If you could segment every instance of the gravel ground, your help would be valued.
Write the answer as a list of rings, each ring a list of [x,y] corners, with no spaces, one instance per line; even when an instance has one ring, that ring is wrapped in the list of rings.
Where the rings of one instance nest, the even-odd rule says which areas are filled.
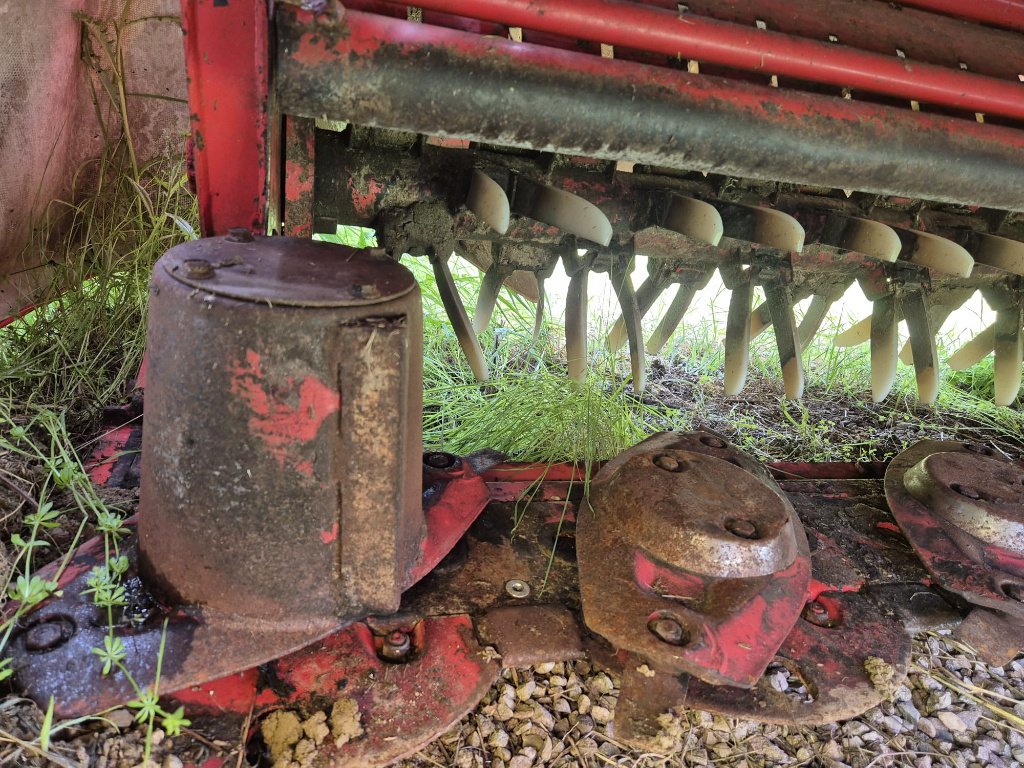
[[[1001,669],[980,663],[969,649],[947,637],[930,634],[915,639],[913,672],[891,700],[850,721],[821,727],[787,727],[726,718],[703,712],[678,712],[666,719],[662,754],[636,752],[616,740],[611,723],[617,697],[617,681],[584,661],[507,670],[477,709],[418,756],[401,764],[406,768],[437,766],[467,768],[530,768],[534,766],[734,766],[738,768],[765,766],[915,766],[993,767],[1021,765],[1024,758],[1024,661],[1021,657]]]

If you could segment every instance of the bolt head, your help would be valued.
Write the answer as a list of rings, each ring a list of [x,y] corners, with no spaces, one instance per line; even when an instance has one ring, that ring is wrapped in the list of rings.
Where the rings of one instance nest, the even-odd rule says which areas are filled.
[[[651,619],[648,624],[648,629],[664,643],[678,646],[685,645],[688,638],[687,634],[680,623],[673,618],[661,616]]]
[[[732,518],[725,521],[725,528],[731,533],[739,538],[750,539],[756,539],[758,535],[757,529],[753,522],[745,519],[740,519]]]
[[[213,278],[216,274],[212,264],[208,261],[204,259],[188,259],[183,262],[186,278],[197,280],[204,280]]]
[[[412,649],[411,639],[408,633],[401,630],[394,630],[385,637],[379,653],[380,657],[386,661],[399,662],[406,660]]]
[[[654,460],[655,465],[666,471],[673,472],[683,472],[686,468],[686,464],[669,455],[659,455]]]
[[[57,617],[39,623],[28,629],[25,638],[25,647],[28,651],[41,652],[54,650],[67,642],[74,634],[74,627],[67,619]]]
[[[253,242],[254,238],[252,233],[248,228],[242,227],[229,228],[229,232],[225,239],[227,242],[242,243],[248,243]]]
[[[524,581],[520,579],[513,579],[506,582],[505,588],[507,593],[514,598],[521,599],[528,597],[531,591],[530,586]]]

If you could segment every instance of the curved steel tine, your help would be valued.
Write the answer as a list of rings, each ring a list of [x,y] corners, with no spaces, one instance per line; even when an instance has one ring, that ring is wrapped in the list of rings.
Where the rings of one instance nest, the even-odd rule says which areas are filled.
[[[532,181],[521,176],[517,180],[515,194],[511,206],[513,212],[527,216],[543,223],[555,226],[567,233],[603,246],[610,245],[613,233],[612,226],[606,215],[596,206],[578,195],[550,186]]]
[[[538,273],[536,278],[538,286],[538,299],[536,304],[535,317],[531,340],[531,345],[536,344],[540,336],[543,325],[543,321],[545,309],[546,294],[545,293],[545,282],[546,278]]]
[[[831,306],[844,295],[852,281],[843,284],[841,289],[837,288],[827,293],[815,293],[798,327],[798,335],[802,351],[809,345],[820,328]]]
[[[765,282],[763,286],[774,329],[783,378],[786,397],[790,399],[798,399],[802,397],[804,386],[804,374],[793,308],[793,301],[789,286],[778,281]]]
[[[1011,406],[1020,391],[1022,366],[1024,362],[1024,336],[1021,331],[1024,324],[1024,306],[1016,305],[997,310],[997,317],[994,327],[994,349],[995,353],[994,366],[994,383],[995,387],[994,398],[996,405]]]
[[[672,194],[662,223],[663,227],[696,240],[718,246],[724,232],[722,217],[716,207],[709,203],[675,194]]]
[[[957,291],[951,296],[942,294],[936,301],[936,294],[931,294],[929,298],[928,307],[929,324],[934,333],[938,333],[949,316],[966,302],[974,292],[973,288],[966,291]],[[900,351],[899,358],[900,362],[906,365],[913,365],[913,349],[909,339]]]
[[[877,298],[873,303],[872,314],[868,322],[869,336],[871,344],[871,359],[872,393],[874,402],[881,402],[889,393],[895,380],[897,369],[897,337],[898,323],[895,294],[890,294]]]
[[[908,328],[913,355],[919,401],[927,405],[934,404],[938,394],[939,386],[938,363],[935,338],[930,321],[927,303],[924,291],[919,288],[900,291],[900,303]]]
[[[828,243],[850,251],[860,253],[885,262],[893,262],[897,260],[902,249],[900,237],[892,227],[873,220],[854,217],[845,218],[845,223],[835,243]]]
[[[634,391],[639,394],[644,388],[646,369],[642,335],[641,313],[636,294],[632,285],[628,259],[615,259],[609,278],[620,304],[625,331],[628,340]]]
[[[533,331],[531,341],[531,345],[536,343],[539,338],[543,325],[543,320],[546,302],[545,281],[552,275],[557,262],[557,256],[546,265],[535,270],[534,273],[538,289],[538,294]]]
[[[744,387],[749,367],[750,349],[750,319],[754,286],[752,280],[747,279],[740,282],[733,288],[727,316],[725,343],[724,382],[724,391],[727,396],[738,395]]]
[[[667,286],[667,281],[660,270],[653,273],[649,270],[646,278],[635,291],[636,308],[641,320],[648,312]],[[619,316],[606,338],[606,346],[609,352],[616,352],[625,344],[628,338],[624,314]]]
[[[1019,276],[1024,276],[1024,243],[1011,239],[979,232],[972,232],[966,238],[965,246],[973,256],[976,262]]]
[[[448,257],[431,255],[430,260],[442,303],[451,322],[456,336],[476,379],[481,382],[486,381],[489,377],[488,367],[484,355],[456,287],[448,266]]]
[[[586,378],[588,358],[587,341],[587,314],[588,300],[587,296],[589,269],[592,258],[582,259],[575,255],[567,255],[562,258],[570,278],[566,297],[565,322],[566,353],[568,368],[568,378],[577,381],[582,381]]]
[[[510,203],[503,187],[479,169],[473,169],[466,201],[466,207],[498,234],[506,234],[510,224]]]
[[[872,315],[859,321],[844,331],[840,332],[833,340],[833,345],[840,348],[857,346],[871,340]]]
[[[909,262],[943,273],[961,277],[969,277],[973,269],[974,259],[966,249],[949,239],[930,233],[917,230],[896,229],[904,245],[904,251]]]
[[[506,278],[510,276],[515,270],[513,266],[501,263],[495,257],[490,266],[486,271],[479,290],[473,321],[473,328],[476,334],[480,334],[486,329],[490,322],[502,287]]]
[[[966,370],[980,361],[994,350],[997,327],[995,322],[981,331],[962,346],[947,359],[947,364],[952,370],[961,371]]]
[[[754,309],[751,316],[751,338],[754,339],[772,325],[772,316],[767,302],[763,302]],[[794,305],[798,303],[811,294],[811,290],[805,283],[790,289],[791,299]]]
[[[675,332],[699,288],[698,281],[688,281],[679,282],[678,290],[655,330],[646,344],[646,352],[653,355],[659,354],[667,342]]]
[[[756,243],[783,251],[799,253],[803,249],[805,234],[803,226],[791,215],[774,209],[729,202],[713,202],[715,207],[721,215],[724,229],[724,237]]]

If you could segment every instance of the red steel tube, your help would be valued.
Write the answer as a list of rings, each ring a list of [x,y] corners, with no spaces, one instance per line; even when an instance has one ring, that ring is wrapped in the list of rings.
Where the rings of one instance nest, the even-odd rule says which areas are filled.
[[[617,0],[417,0],[417,5],[427,9],[669,56],[698,60],[739,69],[855,89],[967,111],[1024,119],[1024,84],[858,50],[847,47],[739,25],[690,14],[683,15],[653,7]]]
[[[990,24],[1024,32],[1024,4],[1018,0],[902,0],[902,4],[958,18]]]

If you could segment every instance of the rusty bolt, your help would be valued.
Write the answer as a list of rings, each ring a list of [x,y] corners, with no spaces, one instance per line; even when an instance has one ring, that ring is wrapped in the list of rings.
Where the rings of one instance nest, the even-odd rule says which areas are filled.
[[[655,465],[666,471],[673,472],[682,472],[686,470],[687,466],[685,462],[682,462],[669,455],[659,455],[654,460]]]
[[[977,500],[981,499],[981,494],[979,491],[972,487],[954,483],[951,487],[955,492],[965,497],[973,500]]]
[[[187,278],[197,280],[204,280],[214,278],[215,272],[213,265],[208,261],[204,259],[188,259],[183,262],[185,270],[185,274]]]
[[[52,619],[43,621],[28,629],[25,638],[25,648],[29,651],[41,652],[54,650],[68,641],[74,633],[73,625],[67,619],[57,617]]]
[[[648,623],[648,629],[663,642],[667,644],[678,646],[686,645],[688,641],[688,635],[680,623],[671,617],[659,616],[651,619]]]
[[[1024,587],[1020,584],[1007,582],[1001,585],[1001,589],[1006,597],[1017,602],[1024,602]]]
[[[248,228],[242,227],[229,228],[229,232],[225,239],[227,242],[240,243],[251,243],[254,239],[252,232]]]
[[[529,584],[520,579],[512,579],[507,581],[505,587],[507,593],[514,598],[521,599],[528,597],[530,595],[531,591]]]
[[[449,469],[455,467],[459,461],[458,457],[446,452],[429,452],[424,455],[424,463],[432,468],[439,469]]]
[[[381,658],[388,661],[398,663],[405,661],[410,655],[412,648],[412,643],[409,634],[401,630],[394,630],[385,636],[380,651]]]
[[[740,519],[730,518],[725,521],[725,527],[729,532],[738,537],[746,539],[753,539],[757,538],[757,529],[754,523],[745,519]]]
[[[807,603],[803,612],[803,618],[810,623],[817,626],[826,627],[832,626],[832,618],[826,606],[815,600]]]
[[[700,442],[707,447],[715,449],[724,449],[727,445],[725,441],[717,437],[709,435],[704,435],[700,437]]]

